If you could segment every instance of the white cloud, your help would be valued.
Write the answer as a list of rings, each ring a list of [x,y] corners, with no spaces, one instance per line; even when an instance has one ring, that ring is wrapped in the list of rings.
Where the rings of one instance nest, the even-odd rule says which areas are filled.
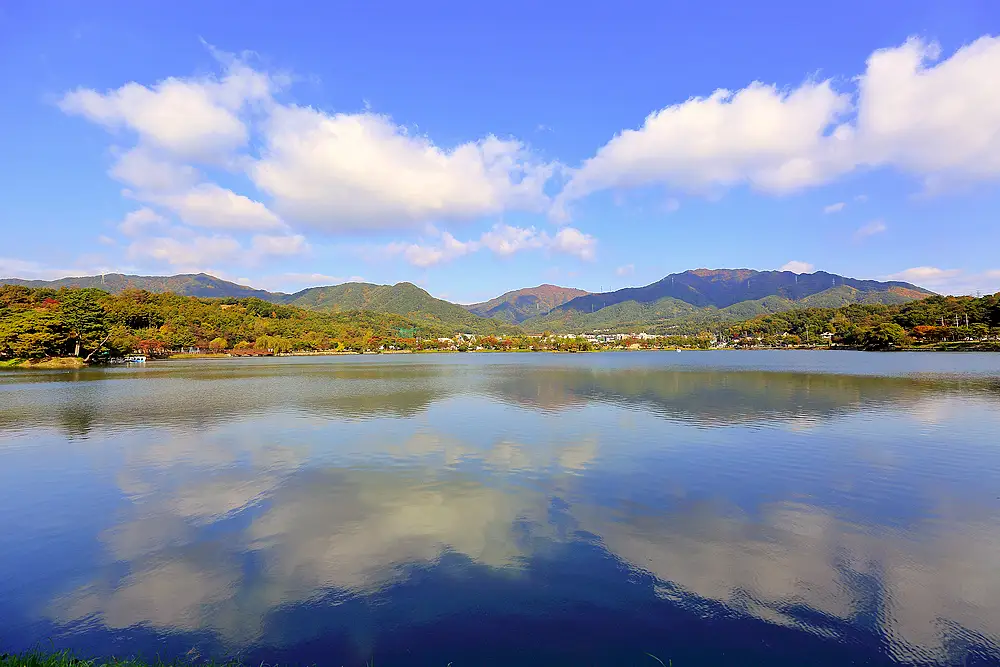
[[[945,269],[929,266],[922,266],[912,268],[887,276],[886,279],[905,281],[943,294],[960,295],[972,295],[978,293],[991,294],[1000,291],[1000,270],[988,270],[977,273],[959,269]]]
[[[176,270],[184,270],[190,272],[196,272],[208,267],[237,259],[245,251],[237,240],[226,236],[216,236],[210,237],[196,236],[191,238],[181,239],[166,237],[153,237],[134,242],[127,249],[128,258],[135,260],[150,260],[169,265]]]
[[[859,228],[854,234],[854,240],[859,241],[871,236],[883,233],[887,230],[886,224],[881,220],[874,220]]]
[[[628,276],[634,274],[635,269],[634,264],[629,264],[618,267],[616,270],[616,275],[621,276]]]
[[[593,236],[584,233],[574,227],[563,227],[552,240],[551,247],[554,251],[576,256],[585,260],[591,260],[595,257],[597,241]]]
[[[824,214],[829,214],[839,212],[845,208],[846,204],[843,202],[839,202],[826,206],[823,210]]]
[[[481,244],[498,255],[505,256],[527,249],[532,249],[544,247],[548,241],[547,237],[537,231],[534,227],[526,228],[515,227],[503,224],[497,224],[489,231],[483,234],[480,240]]]
[[[622,131],[575,171],[556,203],[561,205],[598,190],[615,187],[631,187],[663,183],[688,191],[704,193],[717,187],[747,183],[763,191],[784,192],[825,181],[835,169],[833,164],[837,146],[847,140],[841,131],[829,135],[828,130],[850,107],[849,97],[835,92],[829,81],[805,83],[790,92],[757,82],[735,92],[720,89],[707,98],[693,98],[650,114],[640,129]]]
[[[962,274],[962,270],[958,269],[943,269],[935,267],[924,266],[907,269],[898,273],[889,275],[888,279],[930,285],[947,282]]]
[[[479,245],[476,241],[463,242],[459,241],[449,233],[445,232],[441,236],[440,242],[436,244],[404,243],[389,243],[384,250],[391,255],[400,255],[409,263],[415,266],[424,268],[452,260],[478,250]]]
[[[304,236],[300,235],[255,235],[251,242],[251,249],[255,256],[259,257],[270,256],[291,256],[303,254],[309,250],[309,246]]]
[[[859,194],[854,197],[854,200],[859,203],[863,203],[868,201],[868,196],[864,194]]]
[[[118,226],[118,229],[127,236],[138,236],[153,228],[167,226],[168,220],[151,209],[143,206],[142,208],[129,212]]]
[[[807,262],[796,260],[791,260],[778,269],[781,271],[788,271],[799,274],[806,273],[811,273],[815,268],[813,264]]]
[[[258,188],[275,198],[275,206],[284,216],[332,231],[413,227],[431,220],[471,219],[512,209],[542,210],[549,204],[542,188],[553,172],[555,166],[535,162],[523,144],[491,136],[447,150],[434,145],[426,136],[413,135],[386,116],[366,112],[354,114],[329,114],[310,108],[276,106],[263,128],[264,146],[260,160],[250,168],[250,176]]]
[[[506,257],[523,250],[542,249],[558,253],[572,255],[588,261],[594,258],[597,242],[594,237],[571,227],[563,228],[553,237],[532,227],[524,228],[506,225],[501,223],[493,226],[489,231],[483,233],[478,240],[460,241],[447,232],[440,233],[440,241],[432,243],[415,243],[393,242],[381,248],[378,254],[392,256],[400,256],[412,265],[423,268],[446,262],[486,249],[499,256]]]
[[[109,172],[112,177],[142,192],[171,192],[193,187],[199,179],[198,170],[188,165],[178,164],[162,157],[154,155],[153,151],[138,146],[120,155]]]
[[[248,129],[239,114],[248,103],[267,100],[277,85],[274,79],[247,66],[241,62],[233,60],[223,78],[210,77],[191,79],[168,78],[150,87],[133,82],[103,93],[90,89],[80,88],[65,95],[58,103],[63,112],[82,116],[109,129],[127,128],[135,132],[143,143],[157,146],[179,156],[202,160],[214,161],[247,143]]]
[[[284,223],[271,211],[261,203],[212,183],[203,183],[190,189],[176,193],[149,195],[148,200],[174,210],[183,222],[192,226],[221,229],[262,230],[279,229],[284,227]]]
[[[983,37],[953,53],[950,58],[931,66],[940,56],[940,46],[913,37],[900,47],[878,50],[869,58],[866,72],[859,80],[857,151],[861,160],[872,165],[891,165],[923,176],[933,182],[995,178],[1000,176],[1000,89],[994,83],[1000,67],[1000,38]]]
[[[664,211],[668,213],[674,213],[680,209],[680,201],[675,198],[668,198],[664,205]]]
[[[1000,87],[992,85],[1000,65],[1000,38],[985,36],[955,52],[951,57],[934,65],[940,54],[939,46],[913,37],[900,46],[873,52],[853,94],[835,92],[830,81],[808,82],[786,91],[756,81],[739,91],[718,90],[709,97],[696,97],[651,113],[638,130],[623,130],[575,170],[552,211],[557,218],[565,218],[565,205],[598,190],[659,184],[703,195],[743,183],[768,193],[785,193],[828,182],[860,166],[892,167],[921,176],[929,188],[1000,177]]]

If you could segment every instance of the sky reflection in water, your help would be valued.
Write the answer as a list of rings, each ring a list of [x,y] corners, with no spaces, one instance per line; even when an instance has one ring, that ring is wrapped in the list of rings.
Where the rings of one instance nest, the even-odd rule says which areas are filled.
[[[992,355],[718,354],[653,355],[483,355],[271,360],[152,364],[146,369],[0,375],[0,641],[17,650],[44,641],[93,653],[240,655],[251,662],[362,664],[373,656],[387,664],[649,664],[648,652],[678,664],[963,664],[1000,662],[1000,452],[1000,359]]]

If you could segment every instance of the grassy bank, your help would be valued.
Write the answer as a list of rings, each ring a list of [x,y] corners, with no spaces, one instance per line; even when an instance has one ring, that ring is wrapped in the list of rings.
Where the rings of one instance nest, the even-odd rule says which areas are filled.
[[[0,654],[0,667],[184,667],[188,664],[182,661],[166,662],[159,659],[146,660],[139,658],[112,658],[89,660],[78,659],[70,651],[53,652],[31,651],[18,654]],[[199,667],[238,667],[238,663],[198,662]]]
[[[48,357],[50,358],[28,359],[23,359],[17,358],[5,360],[0,360],[0,367],[5,368],[50,369],[78,369],[86,366],[82,358],[76,357]]]

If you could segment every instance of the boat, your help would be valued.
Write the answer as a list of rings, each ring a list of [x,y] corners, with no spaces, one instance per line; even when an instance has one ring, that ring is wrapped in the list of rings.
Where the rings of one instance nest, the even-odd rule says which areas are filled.
[[[145,355],[128,355],[123,358],[123,363],[138,363],[142,364],[146,363],[147,359]]]

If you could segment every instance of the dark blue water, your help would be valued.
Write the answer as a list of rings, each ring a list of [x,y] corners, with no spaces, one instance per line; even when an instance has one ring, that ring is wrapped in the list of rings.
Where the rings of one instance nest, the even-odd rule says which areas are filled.
[[[248,664],[444,665],[676,665],[1000,665],[1000,355],[768,352],[563,354],[415,355],[149,363],[148,368],[0,373],[0,652],[41,645],[97,655],[241,659]]]

